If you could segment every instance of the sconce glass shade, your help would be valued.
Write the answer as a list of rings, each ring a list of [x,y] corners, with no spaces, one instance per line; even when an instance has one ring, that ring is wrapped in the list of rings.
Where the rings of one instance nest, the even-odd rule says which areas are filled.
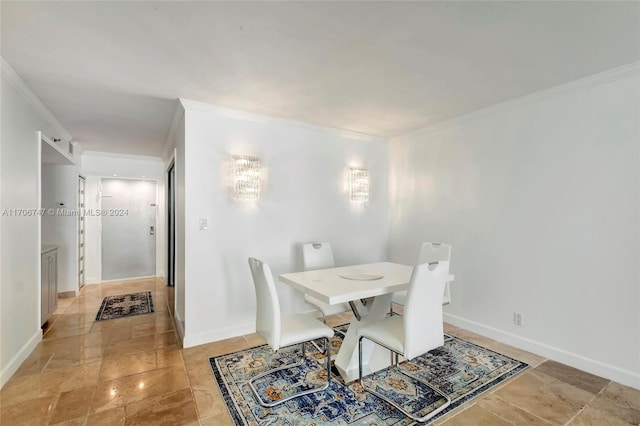
[[[354,168],[350,168],[349,172],[350,194],[350,198],[352,202],[358,202],[360,203],[369,201],[369,173],[368,169]]]
[[[254,157],[247,156],[233,155],[233,163],[234,199],[242,201],[255,201],[259,199],[261,186],[260,181],[260,175],[261,165],[260,160]]]

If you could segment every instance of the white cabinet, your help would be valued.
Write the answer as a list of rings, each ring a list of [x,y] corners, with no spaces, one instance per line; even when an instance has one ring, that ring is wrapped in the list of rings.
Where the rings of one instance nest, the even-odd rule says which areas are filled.
[[[41,325],[43,325],[49,318],[52,313],[56,310],[57,306],[58,293],[57,288],[57,261],[58,251],[56,246],[43,246],[41,254]]]

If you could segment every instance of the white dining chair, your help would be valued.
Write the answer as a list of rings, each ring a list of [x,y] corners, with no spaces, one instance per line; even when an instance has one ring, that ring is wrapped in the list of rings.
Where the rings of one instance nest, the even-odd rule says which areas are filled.
[[[305,271],[331,268],[335,267],[334,257],[330,243],[310,243],[302,245],[303,263],[303,267]],[[323,320],[326,324],[326,316],[332,315],[345,312],[352,310],[347,303],[338,304],[334,305],[330,305],[312,296],[305,294],[304,300],[315,307],[322,314]]]
[[[307,243],[302,246],[303,262],[303,268],[305,271],[331,268],[335,267],[335,263],[332,248],[330,243]],[[342,313],[351,310],[350,306],[346,303],[333,305],[330,305],[312,296],[305,294],[303,299],[317,309],[322,315],[323,322],[326,324],[326,316]],[[316,342],[312,342],[317,349],[324,354],[326,347],[321,348]],[[337,331],[344,336],[344,333]]]
[[[449,397],[425,381],[409,375],[402,369],[397,369],[400,373],[419,381],[444,398],[446,402],[435,410],[423,417],[419,417],[412,413],[408,412],[401,406],[385,396],[371,389],[365,387],[362,376],[362,343],[364,338],[390,350],[395,356],[395,365],[398,360],[398,354],[409,360],[444,345],[444,338],[441,296],[449,273],[449,262],[444,260],[439,262],[423,263],[415,267],[412,273],[405,303],[405,311],[403,316],[391,316],[361,328],[357,332],[359,348],[359,382],[369,392],[385,400],[416,421],[423,422],[436,415],[450,405],[451,401]]]
[[[257,302],[256,323],[256,330],[266,341],[269,346],[276,352],[283,347],[300,344],[302,349],[302,357],[300,362],[282,366],[258,375],[249,380],[249,385],[261,406],[272,407],[295,397],[327,389],[331,379],[331,352],[327,351],[326,359],[327,381],[323,386],[308,388],[308,383],[301,387],[305,390],[285,398],[272,402],[263,400],[254,384],[259,379],[280,370],[296,368],[305,362],[305,343],[318,339],[325,339],[325,347],[329,347],[329,339],[334,336],[334,331],[329,327],[306,314],[292,314],[284,316],[281,314],[279,301],[273,277],[269,265],[255,258],[248,258],[255,289]]]
[[[418,264],[440,261],[449,261],[450,263],[452,246],[450,244],[433,242],[426,242],[422,244],[418,262]],[[406,301],[407,293],[406,291],[394,293],[392,297],[392,304],[390,311],[393,315],[393,304],[404,306]],[[451,300],[449,282],[446,282],[442,298],[442,304],[445,305],[449,304]]]

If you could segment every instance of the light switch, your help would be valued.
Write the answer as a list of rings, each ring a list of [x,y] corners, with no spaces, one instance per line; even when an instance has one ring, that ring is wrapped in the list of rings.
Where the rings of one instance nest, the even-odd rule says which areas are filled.
[[[208,228],[207,219],[200,219],[199,222],[199,229],[202,230],[207,230]]]

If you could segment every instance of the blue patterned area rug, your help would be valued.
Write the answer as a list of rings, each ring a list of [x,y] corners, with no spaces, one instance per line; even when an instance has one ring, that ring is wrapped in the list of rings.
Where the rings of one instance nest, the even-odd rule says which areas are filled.
[[[210,358],[211,367],[231,417],[236,425],[405,425],[415,424],[412,420],[386,402],[366,391],[356,380],[346,385],[338,374],[333,373],[329,389],[295,398],[270,409],[259,405],[248,384],[249,379],[269,369],[298,361],[301,355],[300,346],[284,348],[275,353],[266,345]],[[443,404],[444,399],[420,382],[399,373],[398,369],[402,369],[414,377],[425,380],[451,398],[452,404],[425,424],[431,423],[457,407],[527,368],[527,364],[458,338],[447,336],[444,346],[418,357],[380,371],[364,379],[366,389],[370,387],[405,406],[416,407],[415,413],[423,416]],[[280,372],[265,376],[256,386],[265,399],[277,400],[285,397],[290,390],[296,391],[301,386],[316,386],[326,381],[325,357],[309,343],[306,347],[307,358],[301,366],[285,374]],[[338,351],[342,338],[337,332],[332,341],[332,354]],[[335,328],[346,330],[347,325]]]
[[[107,320],[128,317],[130,316],[146,314],[154,312],[152,297],[151,292],[142,292],[130,294],[105,297],[97,314],[95,321]]]

